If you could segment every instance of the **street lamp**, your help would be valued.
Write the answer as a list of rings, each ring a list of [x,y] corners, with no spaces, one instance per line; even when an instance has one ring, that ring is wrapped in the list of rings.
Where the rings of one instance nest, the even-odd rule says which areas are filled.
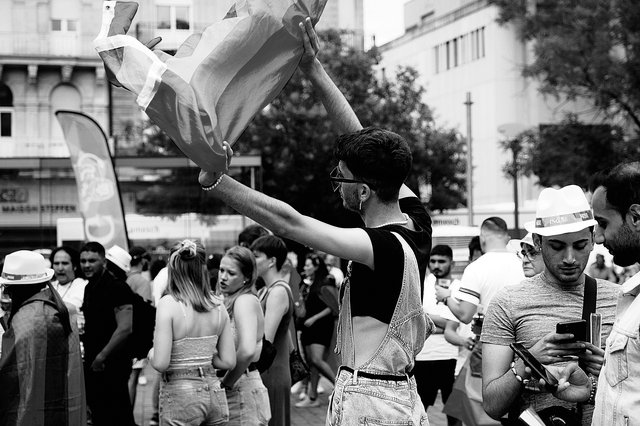
[[[518,164],[517,162],[518,156],[522,148],[519,136],[527,129],[523,124],[517,123],[507,123],[502,125],[498,126],[498,131],[506,140],[504,146],[512,152],[513,158],[513,166],[510,173],[512,177],[513,181],[514,211],[514,228],[519,231],[519,206],[517,181],[518,173]]]

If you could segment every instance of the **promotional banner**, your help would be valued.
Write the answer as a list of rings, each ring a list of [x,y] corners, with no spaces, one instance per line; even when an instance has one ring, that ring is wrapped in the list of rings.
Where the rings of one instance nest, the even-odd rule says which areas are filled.
[[[103,3],[102,29],[93,43],[104,63],[109,80],[114,84],[123,87],[137,95],[137,103],[156,124],[176,143],[183,153],[204,170],[214,172],[224,170],[226,161],[222,145],[223,140],[233,144],[244,130],[252,118],[278,95],[297,68],[304,49],[298,24],[308,17],[316,24],[326,4],[326,0],[236,0],[225,18],[190,36],[172,56],[158,50],[152,51],[135,38],[126,35],[139,5],[133,2],[107,1]]]
[[[107,250],[114,245],[118,245],[128,251],[129,246],[120,193],[105,135],[98,123],[88,116],[79,112],[59,110],[55,113],[64,133],[77,183],[80,211],[83,217],[84,227],[84,233],[87,241],[96,241],[102,244]]]

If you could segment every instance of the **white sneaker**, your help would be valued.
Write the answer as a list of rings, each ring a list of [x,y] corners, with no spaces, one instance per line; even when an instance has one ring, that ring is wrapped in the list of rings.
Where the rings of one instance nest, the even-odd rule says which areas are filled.
[[[316,407],[320,406],[320,402],[317,398],[314,400],[309,399],[308,397],[303,400],[295,404],[295,407],[302,408]]]

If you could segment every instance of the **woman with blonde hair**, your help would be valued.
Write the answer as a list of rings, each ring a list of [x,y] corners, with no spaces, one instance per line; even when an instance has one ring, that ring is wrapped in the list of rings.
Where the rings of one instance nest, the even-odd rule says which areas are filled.
[[[155,369],[163,373],[160,389],[160,421],[162,425],[214,425],[228,422],[228,410],[225,392],[214,369],[232,369],[235,365],[235,352],[231,327],[228,315],[221,301],[212,292],[206,266],[205,248],[198,242],[185,240],[173,247],[168,266],[168,285],[157,306],[154,346],[149,353],[150,362]]]
[[[221,259],[218,277],[218,289],[224,297],[224,303],[230,318],[236,346],[236,366],[226,372],[222,380],[222,386],[226,391],[229,410],[229,425],[250,426],[267,425],[271,415],[267,390],[263,383],[256,364],[259,359],[263,345],[264,327],[264,316],[255,289],[255,283],[257,276],[256,263],[252,252],[245,247],[235,246],[228,250]]]

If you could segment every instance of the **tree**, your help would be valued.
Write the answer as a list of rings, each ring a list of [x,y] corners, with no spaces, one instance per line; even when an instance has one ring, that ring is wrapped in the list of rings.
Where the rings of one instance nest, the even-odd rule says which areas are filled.
[[[377,126],[395,131],[406,139],[411,147],[414,159],[413,168],[408,184],[417,194],[420,182],[428,183],[433,190],[428,205],[432,209],[458,208],[465,200],[465,173],[464,142],[456,131],[435,129],[431,110],[421,101],[425,90],[417,85],[417,72],[409,68],[400,68],[393,81],[376,79],[374,68],[377,58],[376,51],[362,52],[345,45],[337,31],[328,31],[320,34],[324,44],[319,59],[352,106],[364,126]],[[303,213],[342,226],[353,224],[355,215],[350,217],[339,206],[341,201],[331,190],[329,174],[334,165],[333,150],[336,133],[313,87],[297,72],[276,100],[254,119],[234,148],[241,153],[261,153],[263,161],[263,191],[267,194],[289,202]]]
[[[586,189],[592,176],[596,173],[624,161],[632,161],[640,159],[640,144],[638,140],[626,140],[620,128],[609,125],[587,125],[580,123],[575,115],[570,115],[563,122],[553,125],[542,125],[537,131],[530,130],[519,135],[517,139],[519,154],[517,160],[518,170],[528,175],[534,173],[539,179],[538,183],[545,187],[575,184]],[[513,161],[505,165],[505,173],[513,173]],[[511,150],[511,146],[504,145]]]
[[[514,24],[522,41],[533,41],[535,59],[523,69],[523,76],[537,78],[541,83],[540,92],[573,100],[580,97],[591,100],[598,109],[608,117],[622,117],[631,122],[637,134],[640,130],[640,9],[637,0],[520,0],[489,0],[489,4],[497,5],[501,11],[497,22]]]

